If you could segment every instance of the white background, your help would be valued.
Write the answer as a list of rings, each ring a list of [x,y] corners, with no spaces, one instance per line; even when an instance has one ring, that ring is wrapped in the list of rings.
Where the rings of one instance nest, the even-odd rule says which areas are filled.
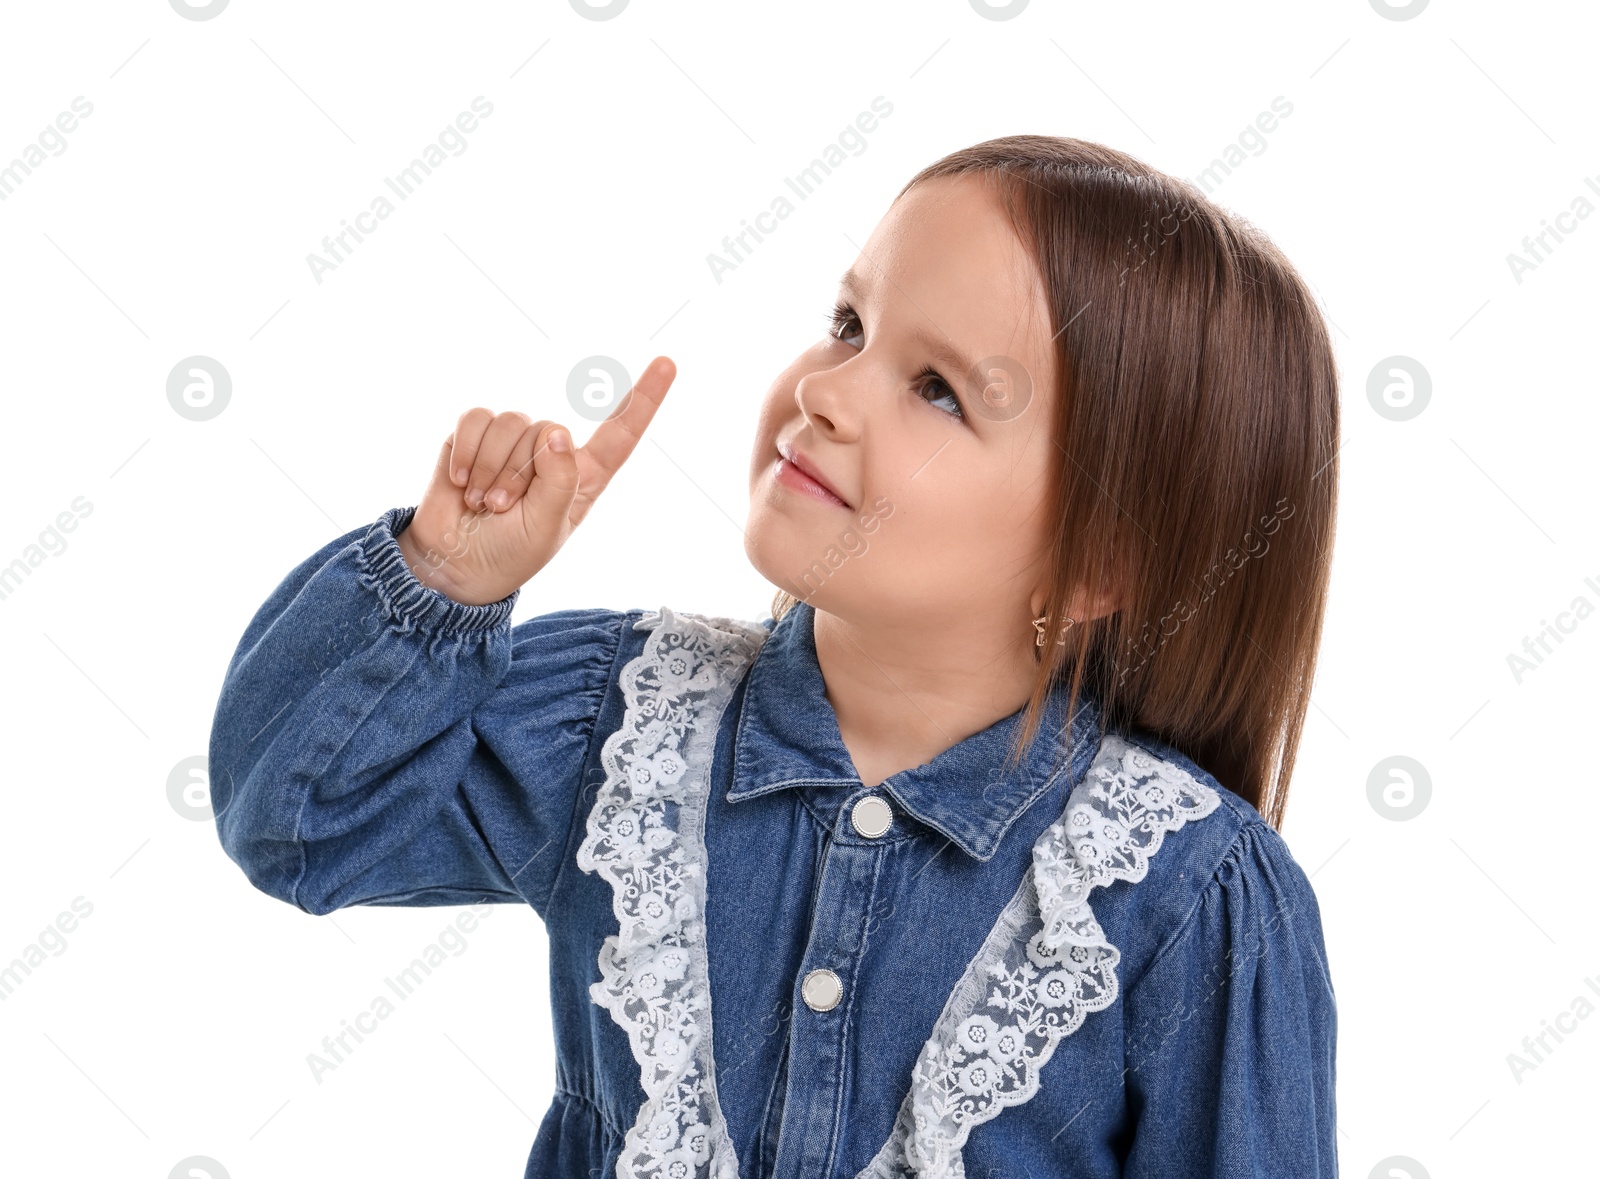
[[[224,668],[247,621],[285,573],[330,539],[416,497],[458,413],[477,403],[593,429],[566,406],[566,374],[581,357],[604,352],[636,372],[662,352],[681,372],[646,440],[560,557],[522,592],[515,619],[569,606],[659,607],[760,619],[772,593],[742,555],[749,443],[768,382],[822,330],[838,278],[904,181],[941,154],[993,136],[1030,131],[1103,141],[1192,179],[1280,95],[1294,110],[1213,195],[1266,230],[1313,285],[1334,325],[1343,381],[1342,487],[1331,611],[1284,833],[1319,894],[1337,997],[1340,1173],[1364,1178],[1391,1155],[1415,1159],[1409,1178],[1563,1173],[1588,1151],[1600,1088],[1600,1018],[1588,1018],[1518,1083],[1506,1057],[1600,979],[1593,858],[1599,618],[1586,619],[1519,684],[1506,657],[1580,595],[1600,607],[1594,502],[1596,215],[1517,283],[1505,259],[1600,177],[1591,6],[1435,2],[1413,20],[1384,19],[1366,2],[1031,6],[1009,21],[982,19],[965,0],[768,7],[634,2],[616,20],[584,20],[565,2],[456,5],[249,3],[199,22],[144,2],[7,5],[0,29],[0,164],[83,96],[94,111],[0,206],[0,345],[6,447],[0,565],[19,557],[78,496],[93,510],[0,606],[7,746],[0,965],[18,955],[79,895],[94,910],[0,1006],[0,1172],[163,1177],[186,1156],[214,1157],[232,1176],[519,1175],[553,1087],[544,932],[532,910],[505,907],[320,1086],[304,1060],[443,929],[456,910],[353,909],[315,920],[252,889],[204,823],[179,816],[166,797],[172,767],[203,752]],[[319,285],[305,261],[480,94],[495,109],[422,188]],[[894,105],[867,142],[719,285],[705,259],[880,95]],[[220,360],[234,381],[226,412],[195,423],[167,404],[167,373],[195,353]],[[1389,821],[1368,802],[1368,773],[1394,753],[1425,765],[1434,794],[1417,819]],[[1388,421],[1366,399],[1368,372],[1397,353],[1428,369],[1433,399],[1413,420]]]

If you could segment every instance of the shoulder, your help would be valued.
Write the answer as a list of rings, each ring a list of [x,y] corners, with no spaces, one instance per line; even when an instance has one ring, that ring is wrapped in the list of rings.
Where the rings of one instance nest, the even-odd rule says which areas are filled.
[[[1264,817],[1249,801],[1226,787],[1214,776],[1177,747],[1142,729],[1112,730],[1109,735],[1127,744],[1152,763],[1149,772],[1158,780],[1186,786],[1209,801],[1204,823],[1196,823],[1186,837],[1175,842],[1169,860],[1183,859],[1190,872],[1219,866],[1227,851],[1249,827],[1272,832]]]
[[[1186,952],[1204,957],[1227,954],[1225,943],[1246,935],[1244,924],[1271,923],[1276,928],[1285,914],[1300,914],[1300,927],[1314,937],[1320,957],[1320,919],[1310,881],[1285,842],[1249,801],[1234,793],[1182,751],[1141,729],[1111,731],[1089,773],[1116,777],[1123,791],[1132,794],[1159,788],[1155,798],[1171,797],[1181,804],[1164,811],[1179,817],[1150,825],[1162,828],[1159,848],[1146,857],[1144,874],[1106,890],[1106,924],[1113,943],[1123,945],[1123,984],[1130,989],[1165,957]]]
[[[632,625],[645,612],[640,610],[621,610],[605,607],[577,607],[541,613],[514,624],[511,632],[514,660],[532,660],[544,663],[560,663],[575,667],[609,665],[624,644]]]
[[[1118,966],[1124,1082],[1138,1113],[1123,1171],[1127,1176],[1210,1175],[1219,1173],[1336,1174],[1335,1092],[1337,1009],[1315,895],[1283,839],[1246,800],[1231,792],[1179,751],[1141,735],[1137,745],[1166,775],[1210,790],[1217,801],[1209,814],[1169,836],[1146,879],[1132,890],[1149,928],[1133,923],[1117,931],[1135,951]]]
[[[619,675],[636,660],[641,664],[664,660],[677,651],[691,653],[697,666],[716,665],[722,678],[738,680],[769,637],[775,625],[771,616],[759,621],[661,607],[654,609],[635,609],[616,613],[614,621],[620,630],[616,647],[616,671]]]
[[[693,638],[704,655],[722,660],[738,670],[768,636],[773,621],[756,622],[661,608],[580,607],[547,612],[525,619],[512,627],[512,681],[543,685],[542,691],[587,692],[597,696],[609,685],[616,685],[629,664],[645,655],[653,637],[665,640],[669,631],[679,638],[656,645],[656,651]]]
[[[1124,839],[1146,852],[1133,879],[1141,884],[1190,882],[1189,892],[1213,876],[1242,832],[1254,825],[1271,830],[1254,806],[1230,790],[1179,749],[1138,728],[1112,729],[1105,733],[1082,782],[1082,793],[1095,800],[1096,808],[1114,810],[1132,830]]]

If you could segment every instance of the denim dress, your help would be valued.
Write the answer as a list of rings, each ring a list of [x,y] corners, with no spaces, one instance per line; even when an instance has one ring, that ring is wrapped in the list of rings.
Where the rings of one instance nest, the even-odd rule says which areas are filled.
[[[1067,718],[1063,686],[1019,767],[1003,767],[1022,710],[869,789],[845,749],[818,665],[809,604],[759,623],[661,610],[566,609],[510,623],[516,593],[489,605],[460,604],[419,583],[394,540],[416,509],[397,508],[327,544],[292,571],[254,615],[227,668],[208,747],[214,811],[221,846],[256,888],[314,915],[354,905],[455,906],[481,901],[531,905],[548,930],[556,1093],[534,1139],[525,1177],[884,1179],[906,1176],[1107,1179],[1329,1179],[1335,1175],[1335,1006],[1316,897],[1305,874],[1255,808],[1149,732],[1106,730],[1092,699]]]

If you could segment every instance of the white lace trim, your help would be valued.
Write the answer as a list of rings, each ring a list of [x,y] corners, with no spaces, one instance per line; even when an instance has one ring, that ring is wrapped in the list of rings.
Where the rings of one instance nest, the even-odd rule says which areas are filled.
[[[575,862],[586,872],[597,872],[611,883],[619,933],[606,938],[598,957],[602,981],[591,984],[589,994],[628,1034],[646,1096],[617,1162],[617,1179],[738,1179],[738,1163],[716,1095],[704,919],[705,869],[704,818],[717,725],[736,685],[768,634],[764,627],[726,618],[676,614],[665,608],[644,615],[634,627],[654,630],[641,653],[625,665],[619,680],[626,703],[623,721],[601,748],[606,778],[598,791]]]
[[[914,1067],[912,1081],[889,1140],[856,1179],[963,1179],[962,1149],[972,1127],[1030,1099],[1038,1091],[1040,1071],[1061,1039],[1077,1029],[1089,1013],[1109,1006],[1119,993],[1115,969],[1121,953],[1108,942],[1087,901],[1091,890],[1116,880],[1141,881],[1166,834],[1213,812],[1221,804],[1218,793],[1171,762],[1159,759],[1114,734],[1106,735],[1083,781],[1073,789],[1063,813],[1035,842],[1029,870],[950,996]]]

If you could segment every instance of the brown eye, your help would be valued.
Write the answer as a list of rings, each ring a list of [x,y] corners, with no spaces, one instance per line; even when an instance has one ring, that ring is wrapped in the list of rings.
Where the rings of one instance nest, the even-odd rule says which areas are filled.
[[[964,418],[965,414],[955,393],[937,372],[931,369],[926,369],[917,377],[919,393],[933,405],[957,418]],[[931,392],[935,393],[932,397],[927,396]]]
[[[858,317],[848,305],[840,304],[835,306],[828,318],[830,336],[850,344],[852,337],[859,338],[861,334]]]

